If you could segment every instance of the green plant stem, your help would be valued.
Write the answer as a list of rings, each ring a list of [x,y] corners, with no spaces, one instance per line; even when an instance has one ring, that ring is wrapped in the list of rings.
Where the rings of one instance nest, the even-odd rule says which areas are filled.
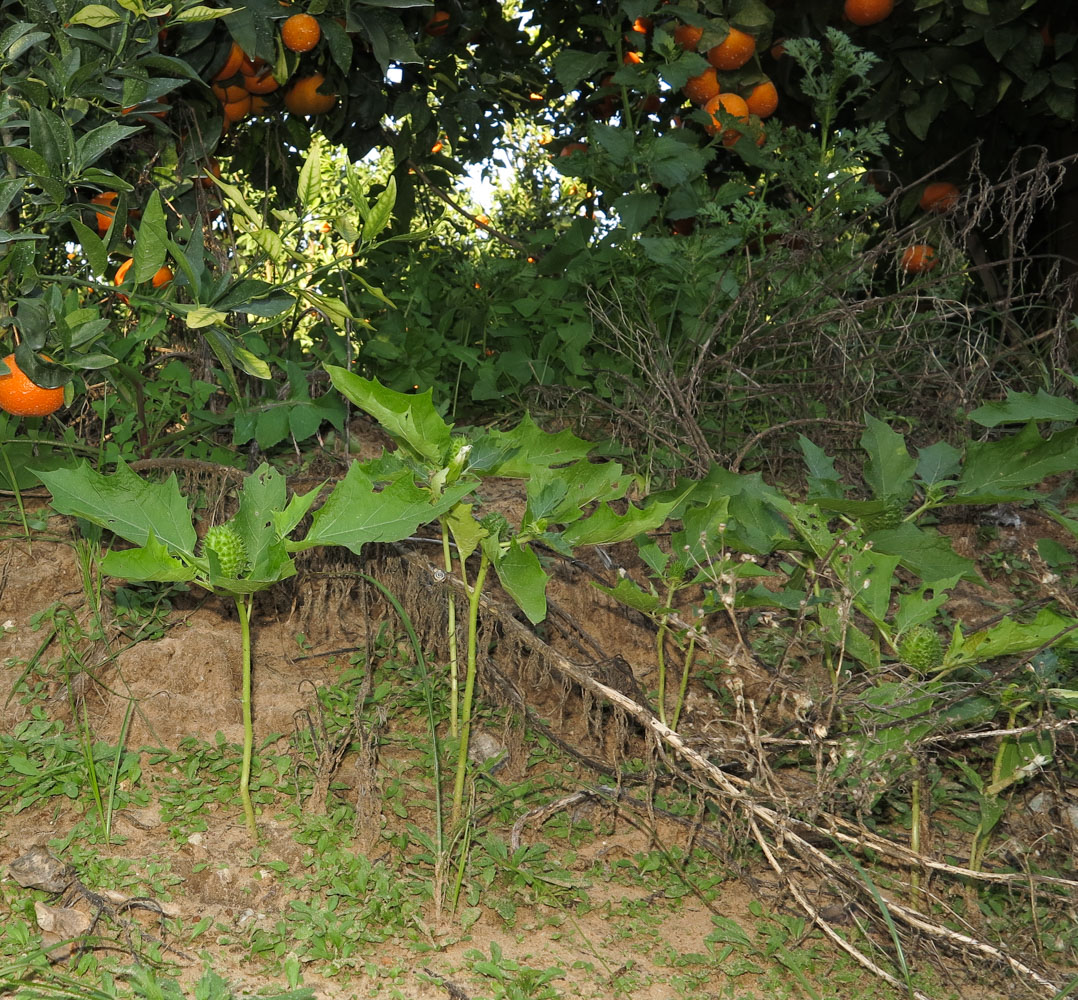
[[[251,694],[251,657],[250,614],[252,598],[248,595],[234,595],[241,628],[242,656],[242,704],[244,739],[239,787],[247,828],[252,841],[257,841],[257,826],[255,814],[250,795],[250,776],[253,754],[253,728]]]
[[[477,628],[480,599],[485,577],[490,565],[490,560],[485,550],[480,548],[480,564],[474,583],[469,587],[465,575],[464,580],[468,599],[467,669],[460,721],[460,734],[451,819],[452,826],[456,827],[459,823],[463,799],[470,731],[472,703],[477,669]],[[462,576],[465,570],[464,560],[461,559]]]
[[[3,462],[5,471],[11,484],[12,492],[16,501],[25,538],[31,544],[31,536],[23,500],[21,494],[9,456],[3,442],[0,442],[0,456]]]
[[[125,712],[116,746],[115,756],[107,794],[107,799],[104,820],[104,835],[106,845],[110,844],[111,832],[120,770],[124,755],[124,749],[131,720],[135,707],[134,700],[129,700]]]
[[[447,629],[450,687],[451,694],[450,703],[450,734],[455,739],[458,734],[458,702],[459,698],[458,667],[458,652],[456,626],[456,610],[455,595],[450,587],[448,594]],[[442,517],[440,521],[442,534],[443,558],[447,574],[452,574],[452,557],[448,524]]]
[[[656,648],[658,671],[658,707],[660,721],[666,726],[665,691],[666,672],[665,665],[665,640],[668,629],[669,613],[664,613],[660,621],[656,641]],[[670,608],[676,588],[675,582],[669,582],[664,602],[664,607]]]
[[[685,700],[689,676],[694,659],[696,634],[694,630],[690,635],[688,648],[685,655],[679,687],[678,695],[670,728],[676,731],[679,719]]]
[[[921,843],[920,833],[921,819],[921,773],[918,759],[915,755],[910,757],[913,774],[911,793],[911,815],[910,848],[916,854],[920,855]],[[910,884],[911,907],[917,908],[920,895],[920,882],[918,870],[914,869],[911,873]]]

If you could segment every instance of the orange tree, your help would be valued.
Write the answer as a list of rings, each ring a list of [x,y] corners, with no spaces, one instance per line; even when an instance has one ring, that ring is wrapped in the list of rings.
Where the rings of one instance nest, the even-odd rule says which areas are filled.
[[[236,6],[55,1],[0,5],[0,109],[6,169],[0,184],[0,279],[5,323],[20,342],[22,369],[56,385],[78,372],[112,371],[131,343],[131,325],[102,294],[120,261],[134,254],[132,306],[168,318],[157,327],[164,342],[194,335],[208,345],[234,395],[242,391],[235,371],[263,380],[304,310],[315,309],[334,330],[362,320],[340,304],[371,298],[356,273],[366,242],[333,217],[347,262],[308,281],[302,245],[283,245],[280,234],[312,223],[311,176],[300,169],[318,131],[357,161],[376,148],[392,153],[393,231],[406,234],[427,191],[449,189],[465,163],[484,161],[516,118],[531,118],[550,131],[551,166],[581,191],[572,215],[508,237],[506,254],[552,278],[590,243],[614,253],[635,235],[715,227],[738,184],[760,189],[759,202],[817,210],[829,196],[832,216],[858,212],[859,199],[835,199],[824,182],[831,167],[828,136],[881,120],[897,143],[863,142],[860,167],[885,159],[909,182],[976,135],[1004,136],[984,154],[1004,158],[1021,142],[1060,134],[1059,123],[1074,117],[1074,12],[1048,0],[898,1],[884,16],[832,0],[714,0],[661,4],[648,0],[554,0],[518,5],[459,0],[442,4],[317,0],[305,10],[266,0]],[[879,55],[858,101],[834,100],[838,118],[821,123],[802,68],[783,52],[782,37],[817,36],[836,26]],[[784,177],[782,161],[794,144],[824,142],[812,177]],[[395,280],[392,254],[363,265],[377,287]],[[244,212],[235,201],[241,186],[265,191],[265,200]],[[323,340],[336,362],[349,361],[352,344]],[[168,262],[177,280],[156,290],[150,279]],[[228,227],[248,236],[248,251],[238,256]],[[756,220],[756,244],[778,235]],[[127,378],[130,399],[138,405],[138,379]],[[225,163],[224,187],[213,176]],[[57,365],[39,360],[46,347]]]

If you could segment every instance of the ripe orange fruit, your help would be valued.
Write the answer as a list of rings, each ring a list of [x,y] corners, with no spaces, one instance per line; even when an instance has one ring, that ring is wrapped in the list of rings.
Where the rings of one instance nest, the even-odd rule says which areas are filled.
[[[244,74],[242,80],[243,86],[249,93],[260,95],[271,93],[279,88],[279,84],[273,74],[273,68],[260,59],[254,65],[252,74]]]
[[[442,36],[447,32],[450,20],[450,15],[448,11],[436,11],[428,21],[423,30],[428,36]]]
[[[586,152],[588,148],[587,144],[582,142],[570,142],[560,150],[559,156],[564,157],[568,157],[578,152]]]
[[[99,234],[104,236],[111,224],[115,215],[115,206],[118,196],[117,192],[105,191],[94,196],[91,200],[92,204],[102,206],[105,210],[96,212],[96,221]]]
[[[245,57],[245,55],[239,44],[233,41],[228,55],[225,62],[218,72],[214,75],[213,80],[218,80],[227,79],[233,76],[238,72]]]
[[[921,274],[932,270],[939,264],[936,249],[928,244],[915,244],[905,249],[900,260],[900,265],[907,274]]]
[[[623,64],[628,65],[638,65],[643,63],[643,57],[642,53],[634,51],[629,51],[624,54],[623,59]]]
[[[650,36],[653,29],[653,22],[651,18],[647,17],[638,17],[632,22],[630,33],[624,34],[624,40],[633,44],[633,39],[629,36],[632,31],[644,36]]]
[[[736,28],[732,28],[722,43],[711,48],[707,54],[708,61],[718,69],[726,71],[735,70],[741,67],[751,59],[755,53],[755,39],[751,35]]]
[[[943,214],[949,211],[956,205],[960,193],[958,187],[949,182],[940,181],[931,183],[926,186],[919,202],[920,208],[924,211],[939,214]]]
[[[228,102],[223,104],[224,129],[227,130],[231,126],[249,115],[252,109],[252,96],[242,88],[236,88],[242,91],[243,97],[237,100]]]
[[[321,93],[319,89],[324,82],[324,75],[318,71],[308,76],[298,79],[285,93],[284,102],[289,111],[298,115],[313,115],[328,112],[336,103],[338,95]]]
[[[313,49],[318,43],[321,37],[321,30],[317,19],[308,13],[298,13],[286,18],[281,27],[281,38],[285,47],[296,53],[304,53]]]
[[[685,51],[696,51],[697,46],[703,34],[703,29],[692,25],[685,24],[681,24],[673,31],[673,36],[676,43]]]
[[[878,23],[886,18],[893,12],[894,0],[845,0],[844,11],[845,17],[857,26],[867,26]]]
[[[63,406],[64,392],[63,387],[47,388],[36,385],[16,365],[14,352],[3,359],[9,370],[8,374],[0,375],[0,407],[11,415],[33,417],[47,416]],[[47,355],[41,355],[46,360],[52,360]]]
[[[243,100],[249,93],[244,86],[238,85],[225,86],[216,82],[211,85],[211,89],[215,95],[222,104],[228,104]]]
[[[777,108],[779,99],[776,87],[770,80],[765,80],[755,86],[747,98],[746,102],[750,113],[764,119],[772,115]]]
[[[174,273],[168,265],[162,265],[152,277],[151,282],[152,287],[157,288],[163,287],[172,281],[174,277]],[[133,257],[124,261],[119,267],[114,277],[114,284],[119,288],[125,281],[134,261]],[[120,294],[119,298],[125,303],[129,302],[126,296]]]
[[[738,95],[731,93],[721,93],[708,101],[704,108],[711,117],[712,123],[705,127],[709,134],[713,135],[722,131],[722,141],[725,146],[732,146],[740,138],[741,133],[735,129],[724,129],[718,113],[720,108],[728,115],[736,118],[740,121],[747,124],[749,120],[749,110],[746,101]]]
[[[712,66],[697,76],[690,78],[683,87],[683,92],[694,104],[703,105],[718,95],[720,90],[716,71]]]
[[[203,173],[199,178],[199,182],[202,187],[210,189],[215,187],[210,175],[220,180],[222,176],[220,164],[216,158],[211,157],[206,160]]]

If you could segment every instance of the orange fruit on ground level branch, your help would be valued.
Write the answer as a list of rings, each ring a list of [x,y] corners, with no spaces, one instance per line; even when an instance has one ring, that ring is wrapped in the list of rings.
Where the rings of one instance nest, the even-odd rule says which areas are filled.
[[[953,183],[940,181],[928,184],[923,191],[919,204],[923,211],[941,214],[948,212],[956,205],[959,197],[959,189]]]
[[[918,274],[930,271],[938,265],[938,259],[936,249],[928,244],[915,244],[905,249],[901,257],[900,266],[907,274]]]
[[[450,20],[450,15],[448,11],[436,11],[428,21],[423,30],[428,36],[442,36],[447,32]]]
[[[741,133],[735,129],[729,128],[725,129],[720,119],[720,110],[746,124],[749,122],[749,111],[746,101],[734,93],[722,93],[711,99],[705,106],[704,110],[708,112],[711,117],[712,121],[705,129],[712,135],[722,131],[722,141],[725,146],[732,146],[740,137]]]
[[[108,230],[115,215],[115,206],[118,196],[117,192],[105,191],[94,196],[91,200],[92,204],[100,206],[105,210],[96,212],[96,221],[99,234],[103,236]]]
[[[15,416],[39,417],[51,414],[62,406],[64,397],[64,387],[47,388],[35,385],[16,364],[14,352],[3,359],[9,370],[8,374],[0,375],[0,408]],[[46,360],[52,360],[47,355],[41,355]]]
[[[779,99],[776,87],[770,80],[765,80],[755,86],[747,98],[746,102],[750,113],[764,119],[772,115],[778,106]]]
[[[703,29],[692,25],[685,24],[681,24],[674,29],[673,36],[676,43],[685,51],[696,51],[697,46],[703,34]]]
[[[892,13],[894,6],[894,0],[845,0],[844,11],[845,17],[857,26],[867,26],[875,24],[885,19]]]
[[[285,47],[296,53],[303,53],[312,50],[318,43],[321,37],[321,29],[316,18],[306,13],[298,13],[286,18],[281,27],[281,38]]]
[[[290,112],[300,115],[312,115],[328,112],[336,103],[338,95],[318,92],[325,79],[323,73],[315,72],[309,76],[298,79],[285,93],[284,102]]]
[[[697,76],[690,78],[683,87],[683,92],[694,104],[704,105],[719,94],[720,89],[716,71],[712,66]]]
[[[751,35],[736,28],[732,28],[722,43],[709,49],[707,56],[708,61],[718,69],[726,71],[735,70],[741,67],[750,60],[755,53],[755,39]]]

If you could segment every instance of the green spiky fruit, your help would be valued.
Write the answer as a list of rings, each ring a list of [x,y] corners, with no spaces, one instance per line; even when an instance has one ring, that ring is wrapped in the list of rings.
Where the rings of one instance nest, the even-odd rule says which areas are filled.
[[[927,673],[937,669],[942,665],[944,657],[944,649],[937,633],[927,626],[917,625],[908,630],[899,643],[898,652],[902,661],[918,672]]]
[[[239,578],[247,568],[248,559],[245,546],[236,529],[232,524],[227,523],[211,527],[207,532],[203,541],[203,551],[207,554],[212,551],[216,555],[222,575],[229,578]]]
[[[903,521],[906,511],[906,501],[898,496],[889,495],[882,498],[884,505],[882,510],[877,513],[866,516],[862,521],[865,529],[870,531],[880,529],[894,528],[899,526]]]

